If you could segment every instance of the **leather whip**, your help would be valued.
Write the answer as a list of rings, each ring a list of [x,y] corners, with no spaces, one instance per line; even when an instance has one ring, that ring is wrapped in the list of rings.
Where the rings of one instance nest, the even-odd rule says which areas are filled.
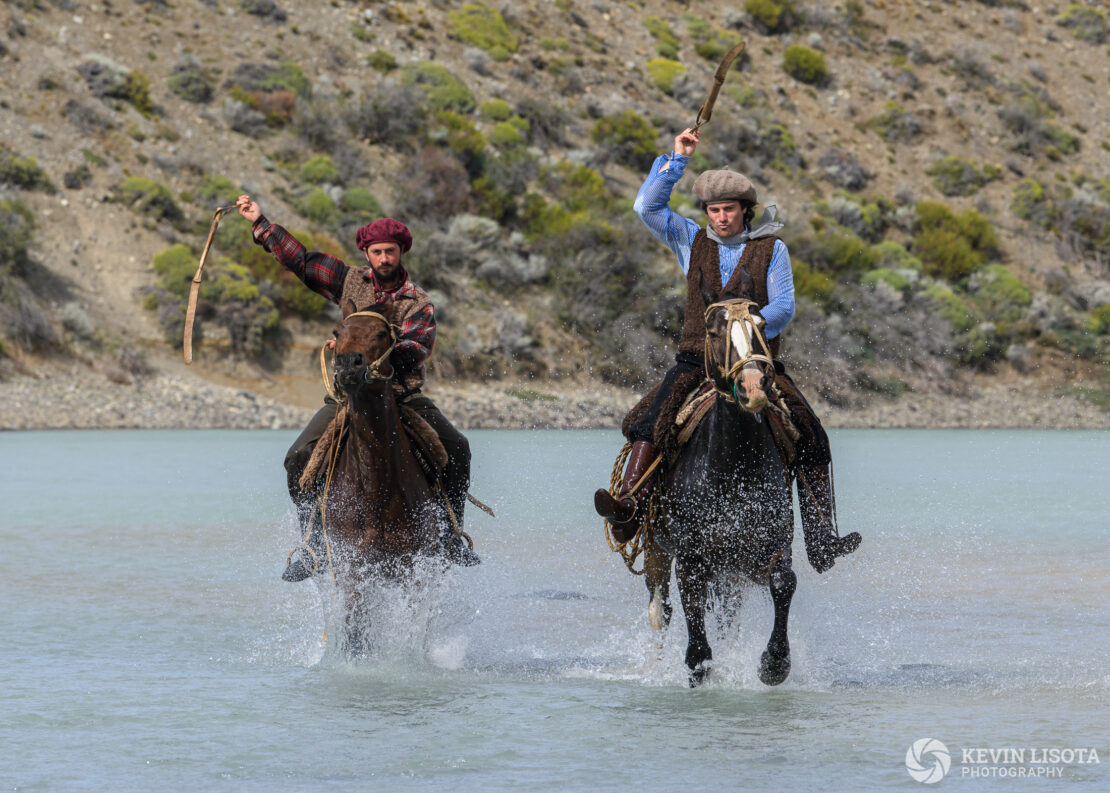
[[[714,82],[706,99],[699,109],[692,131],[697,132],[700,127],[710,121],[713,109],[720,90],[725,80],[728,71],[734,61],[746,47],[746,41],[741,41],[730,49],[723,58],[714,75]]]
[[[196,309],[204,266],[218,226],[223,215],[236,208],[235,204],[218,208],[215,212],[209,232],[199,262],[197,270],[192,280],[186,311],[183,342],[184,360],[185,364],[191,364],[193,359],[192,348],[192,340]]]

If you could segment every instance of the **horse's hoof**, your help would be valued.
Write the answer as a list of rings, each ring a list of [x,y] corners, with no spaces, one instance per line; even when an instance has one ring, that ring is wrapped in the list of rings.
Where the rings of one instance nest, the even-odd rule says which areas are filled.
[[[691,670],[689,676],[689,688],[695,688],[706,682],[709,678],[711,669],[711,665],[709,661],[703,661]]]
[[[781,656],[772,655],[768,650],[762,654],[759,676],[762,683],[769,686],[779,685],[788,677],[791,666],[789,652]]]

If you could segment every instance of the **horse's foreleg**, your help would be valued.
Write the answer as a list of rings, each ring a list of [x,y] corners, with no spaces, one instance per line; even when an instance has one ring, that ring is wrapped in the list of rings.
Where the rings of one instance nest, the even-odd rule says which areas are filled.
[[[679,559],[676,569],[680,593],[688,629],[688,644],[685,661],[689,671],[689,683],[691,687],[696,687],[708,679],[712,654],[707,638],[705,624],[705,615],[708,583],[705,562]]]
[[[789,674],[791,664],[788,636],[788,620],[791,601],[796,588],[796,575],[792,569],[788,558],[780,558],[771,572],[769,584],[775,613],[774,627],[766,649],[762,655],[759,673],[761,681],[767,685],[777,685],[783,682]]]
[[[346,643],[346,652],[348,657],[354,659],[368,654],[367,637],[365,620],[367,616],[361,593],[352,587],[347,593],[345,598],[346,612],[345,621]]]
[[[672,607],[669,596],[669,586],[671,574],[672,558],[654,543],[649,540],[645,548],[645,583],[649,592],[649,618],[652,628],[657,631],[665,629],[669,625],[672,614]]]

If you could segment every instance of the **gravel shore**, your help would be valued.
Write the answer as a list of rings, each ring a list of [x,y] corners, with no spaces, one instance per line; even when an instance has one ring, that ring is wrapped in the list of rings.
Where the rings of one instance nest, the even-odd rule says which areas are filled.
[[[20,376],[0,382],[0,430],[141,428],[146,429],[300,429],[314,411],[265,398],[246,390],[224,387],[200,379],[159,375],[131,385],[116,384],[103,378],[78,382]],[[1110,413],[1077,398],[1035,396],[1011,387],[997,385],[975,390],[969,399],[957,399],[910,393],[897,400],[877,400],[866,408],[849,410],[819,404],[816,409],[828,428],[993,428],[1110,429]],[[638,397],[634,391],[597,385],[584,387],[564,384],[543,384],[528,388],[494,384],[438,384],[426,391],[460,429],[489,428],[615,428]]]

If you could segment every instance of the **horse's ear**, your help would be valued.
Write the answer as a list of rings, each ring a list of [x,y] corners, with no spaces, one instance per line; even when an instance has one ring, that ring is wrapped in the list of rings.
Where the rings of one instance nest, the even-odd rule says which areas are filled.
[[[754,293],[754,280],[746,268],[740,268],[738,275],[738,287],[735,291],[730,290],[722,295],[721,300],[727,300],[743,298],[749,299]]]
[[[392,324],[396,313],[396,306],[392,300],[387,300],[378,306],[378,311],[385,317],[390,324]]]
[[[349,299],[346,304],[342,306],[342,316],[345,320],[349,316],[357,311],[357,307],[353,301]]]

